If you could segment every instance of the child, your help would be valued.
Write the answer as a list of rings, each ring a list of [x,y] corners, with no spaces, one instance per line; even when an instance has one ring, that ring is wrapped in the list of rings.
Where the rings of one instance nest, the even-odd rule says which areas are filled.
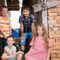
[[[0,15],[0,30],[3,34],[5,39],[6,38],[10,35],[11,35],[11,23],[9,18],[7,17],[8,13],[8,7],[6,6],[2,6],[2,13],[1,11],[2,15],[1,17]],[[6,42],[2,40],[5,40],[3,39],[1,40],[4,42],[2,42],[5,47]]]
[[[22,14],[19,18],[20,27],[21,31],[21,44],[20,42],[21,46],[21,48],[24,52],[25,48],[26,41],[28,38],[32,38],[32,33],[35,21],[35,17],[31,14],[31,10],[28,6],[24,6],[23,8],[22,6]]]
[[[38,24],[36,28],[36,36],[32,38],[31,44],[30,42],[31,47],[28,53],[26,53],[25,58],[27,60],[47,60],[47,54],[48,46],[47,41],[45,37],[46,29],[45,31],[45,26],[42,24]]]
[[[18,54],[22,55],[19,53],[23,53],[20,51],[16,52],[16,48],[17,47],[13,46],[14,41],[12,36],[9,36],[7,39],[7,44],[9,45],[5,46],[4,51],[4,52],[1,58],[3,59],[1,60],[16,60],[17,57],[15,57],[19,55]],[[21,57],[20,56],[20,58],[21,58]]]

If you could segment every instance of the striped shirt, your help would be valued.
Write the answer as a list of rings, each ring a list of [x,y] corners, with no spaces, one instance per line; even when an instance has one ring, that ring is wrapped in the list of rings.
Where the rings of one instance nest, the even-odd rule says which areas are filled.
[[[11,32],[10,31],[10,19],[5,17],[0,16],[0,29],[2,33],[3,33],[5,37],[8,37],[9,36]]]

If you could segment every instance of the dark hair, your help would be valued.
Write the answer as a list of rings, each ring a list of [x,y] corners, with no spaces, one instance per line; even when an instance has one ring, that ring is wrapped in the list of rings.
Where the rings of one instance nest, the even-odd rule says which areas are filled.
[[[2,6],[2,8],[9,8],[6,6]]]
[[[9,38],[13,38],[11,34],[10,36],[7,37],[7,40]]]
[[[31,12],[31,8],[27,6],[23,6],[21,12],[22,14],[23,10],[29,10],[30,14]]]
[[[7,8],[8,10],[8,7],[6,6],[2,6],[2,10],[3,8]]]

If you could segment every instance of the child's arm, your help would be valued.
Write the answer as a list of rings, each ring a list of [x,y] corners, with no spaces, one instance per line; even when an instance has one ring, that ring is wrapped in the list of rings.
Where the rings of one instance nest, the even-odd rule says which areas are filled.
[[[15,57],[13,55],[9,56],[5,53],[3,54],[2,54],[1,58],[3,59],[7,59]]]
[[[23,40],[24,38],[24,27],[22,22],[20,25],[21,35],[20,39]]]
[[[19,50],[16,54],[16,55],[20,54],[24,54],[24,52],[20,51]]]
[[[5,47],[4,50],[8,55],[12,55],[8,48]]]
[[[16,56],[16,47],[13,47],[13,49],[12,54],[8,48],[6,48],[4,49],[6,53],[10,56]]]

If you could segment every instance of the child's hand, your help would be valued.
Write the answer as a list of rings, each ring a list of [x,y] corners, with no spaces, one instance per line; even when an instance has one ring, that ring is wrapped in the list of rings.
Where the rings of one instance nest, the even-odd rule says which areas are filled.
[[[24,52],[20,51],[18,51],[17,54],[24,54]]]
[[[24,38],[24,36],[22,36],[21,35],[20,40],[23,40]]]
[[[2,59],[6,58],[7,54],[5,53],[4,54],[3,53],[1,57]]]

